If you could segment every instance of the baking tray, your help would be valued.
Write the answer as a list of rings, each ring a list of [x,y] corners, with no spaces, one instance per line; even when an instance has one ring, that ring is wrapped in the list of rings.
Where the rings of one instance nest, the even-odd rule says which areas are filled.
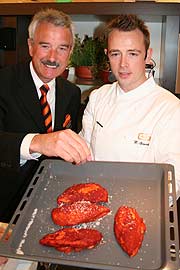
[[[65,265],[83,267],[94,269],[103,269],[112,270],[121,269],[125,270],[136,269],[149,270],[166,269],[177,270],[179,267],[179,255],[178,232],[175,190],[174,170],[173,166],[168,164],[113,162],[91,162],[78,166],[59,160],[53,160],[49,159],[43,161],[40,165],[29,186],[10,223],[3,237],[0,242],[0,255],[5,256],[30,260],[41,261]],[[109,196],[108,206],[112,209],[110,214],[97,221],[81,225],[98,229],[103,235],[103,242],[93,249],[69,254],[64,254],[50,247],[46,247],[39,244],[39,239],[47,233],[51,233],[61,228],[54,224],[51,219],[51,210],[58,205],[56,201],[59,194],[63,192],[67,187],[77,183],[85,183],[88,182],[95,182],[100,184],[108,190]],[[117,243],[114,236],[113,227],[114,214],[121,205],[126,205],[135,208],[144,220],[147,228],[142,245],[138,253],[135,257],[131,258],[124,252]],[[13,231],[8,241],[5,241],[5,237],[9,230]]]

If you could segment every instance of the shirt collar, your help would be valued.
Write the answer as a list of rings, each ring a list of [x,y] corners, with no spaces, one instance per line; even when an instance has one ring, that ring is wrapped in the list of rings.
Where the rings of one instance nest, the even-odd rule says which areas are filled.
[[[146,95],[148,91],[149,92],[150,92],[154,90],[154,87],[156,83],[155,84],[154,78],[152,75],[151,77],[146,80],[146,81],[136,88],[131,90],[127,92],[126,92],[120,87],[118,83],[117,84],[117,90],[118,90],[120,95],[131,96],[136,96],[138,94]]]
[[[30,65],[30,71],[34,82],[37,90],[39,90],[39,88],[45,83],[43,82],[42,82],[35,71],[31,60]],[[50,89],[52,89],[55,85],[55,77],[54,79],[47,83]]]

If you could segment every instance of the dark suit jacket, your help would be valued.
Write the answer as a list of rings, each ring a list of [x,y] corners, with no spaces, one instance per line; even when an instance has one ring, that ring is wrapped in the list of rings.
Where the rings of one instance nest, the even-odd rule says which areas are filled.
[[[22,140],[27,133],[45,133],[45,127],[41,113],[41,109],[36,89],[29,68],[29,63],[19,64],[16,66],[5,68],[0,70],[0,183],[0,220],[8,220],[17,206],[33,175],[39,163],[35,161],[28,161],[25,165],[20,168],[19,164],[20,160],[20,147]],[[66,114],[70,114],[71,118],[71,128],[76,132],[78,115],[80,106],[80,89],[70,82],[60,77],[56,78],[56,93],[55,116],[55,120],[54,131],[62,130]]]

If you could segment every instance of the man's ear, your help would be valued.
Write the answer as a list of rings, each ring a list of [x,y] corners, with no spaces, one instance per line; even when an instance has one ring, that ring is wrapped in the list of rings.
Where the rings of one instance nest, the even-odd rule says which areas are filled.
[[[152,47],[151,49],[150,47],[147,51],[147,55],[145,61],[146,64],[150,64],[151,62],[153,51]]]
[[[29,53],[32,58],[33,55],[33,40],[29,38],[27,40],[28,45]]]
[[[106,56],[108,52],[107,53],[107,48],[106,49],[105,47],[104,52]]]

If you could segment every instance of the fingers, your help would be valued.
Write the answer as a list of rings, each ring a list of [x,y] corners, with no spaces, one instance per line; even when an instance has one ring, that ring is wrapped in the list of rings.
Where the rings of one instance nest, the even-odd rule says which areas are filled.
[[[64,154],[65,154],[64,159],[75,164],[81,164],[91,160],[91,154],[89,149],[87,145],[83,139],[77,134],[71,130],[64,130],[59,133],[60,139],[60,141],[63,141],[62,148],[63,146]]]
[[[67,130],[64,130],[50,133],[46,134],[39,134],[34,136],[31,142],[30,148],[30,152],[33,153],[39,153],[49,157],[59,157],[65,160],[66,161],[71,162],[77,164],[81,164],[91,160],[91,154],[89,149],[85,141],[77,134],[68,128]]]
[[[86,143],[82,137],[75,133],[71,130],[67,130],[71,135],[73,140],[71,141],[70,142],[75,149],[75,151],[77,151],[80,157],[80,162],[78,163],[83,163],[87,161],[91,161],[92,160],[91,155],[90,149],[89,148]]]

